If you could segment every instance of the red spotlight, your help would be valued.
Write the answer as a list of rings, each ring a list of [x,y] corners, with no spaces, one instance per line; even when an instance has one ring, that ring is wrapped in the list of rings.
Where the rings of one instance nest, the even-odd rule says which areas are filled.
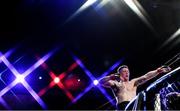
[[[55,77],[54,79],[54,83],[58,84],[60,82],[60,78],[59,77]]]
[[[52,71],[51,70],[46,63],[43,63],[42,67],[48,71],[50,76],[51,76],[52,80],[48,86],[44,88],[40,91],[39,91],[38,95],[40,96],[44,95],[47,91],[48,90],[55,86],[56,85],[65,92],[65,93],[70,100],[73,100],[74,99],[73,95],[69,92],[62,82],[61,80],[70,72],[76,68],[77,66],[78,68],[78,65],[75,61],[68,69],[67,71],[63,72],[60,74],[59,73],[57,77],[56,75],[58,74],[56,74]],[[39,59],[38,55],[37,58],[38,59]]]

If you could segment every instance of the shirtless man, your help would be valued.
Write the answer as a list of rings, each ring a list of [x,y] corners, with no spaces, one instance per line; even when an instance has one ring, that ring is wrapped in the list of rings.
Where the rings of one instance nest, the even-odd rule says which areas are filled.
[[[118,110],[124,110],[126,106],[136,95],[136,91],[138,86],[141,85],[147,81],[153,78],[159,74],[164,73],[166,73],[170,71],[170,68],[168,67],[162,67],[158,68],[155,70],[151,71],[140,77],[136,78],[133,79],[129,81],[130,72],[129,71],[128,66],[124,65],[122,65],[117,69],[117,73],[116,74],[112,74],[108,76],[106,76],[100,79],[99,83],[103,86],[107,88],[111,88],[112,89],[117,101],[117,106]]]

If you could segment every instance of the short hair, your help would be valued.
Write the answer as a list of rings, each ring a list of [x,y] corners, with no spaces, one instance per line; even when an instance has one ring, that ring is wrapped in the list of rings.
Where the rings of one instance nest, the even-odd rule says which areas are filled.
[[[117,73],[121,73],[119,72],[124,68],[128,68],[128,66],[126,65],[122,65],[117,69]]]

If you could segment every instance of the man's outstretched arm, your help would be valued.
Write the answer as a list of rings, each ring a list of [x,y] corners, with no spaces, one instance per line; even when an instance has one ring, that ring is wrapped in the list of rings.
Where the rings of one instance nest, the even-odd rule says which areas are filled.
[[[151,71],[140,77],[133,79],[135,82],[135,86],[137,86],[141,85],[151,79],[155,77],[160,74],[169,72],[171,70],[170,67],[160,67],[155,70]]]

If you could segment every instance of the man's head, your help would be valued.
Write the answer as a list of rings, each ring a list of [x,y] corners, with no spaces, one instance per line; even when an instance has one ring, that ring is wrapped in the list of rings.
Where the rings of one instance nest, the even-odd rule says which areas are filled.
[[[124,81],[129,81],[129,76],[130,74],[129,69],[127,65],[123,65],[121,66],[117,69],[117,73],[120,74],[120,79]]]

